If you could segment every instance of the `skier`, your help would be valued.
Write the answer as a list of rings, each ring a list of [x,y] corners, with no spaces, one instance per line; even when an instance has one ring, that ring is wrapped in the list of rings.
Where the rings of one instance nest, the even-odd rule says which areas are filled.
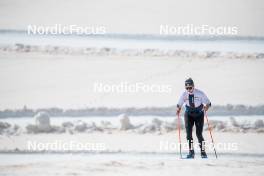
[[[200,148],[201,150],[201,157],[203,158],[207,158],[207,155],[205,151],[204,140],[202,133],[203,132],[204,118],[204,112],[208,110],[211,105],[210,101],[205,94],[200,90],[195,88],[194,86],[194,82],[191,77],[185,81],[185,87],[186,91],[182,94],[178,102],[177,107],[177,113],[179,116],[182,107],[184,103],[185,105],[185,109],[184,118],[186,131],[187,139],[189,146],[189,153],[186,158],[194,158],[195,154],[193,146],[192,130],[195,123],[196,129],[196,135],[198,139]]]

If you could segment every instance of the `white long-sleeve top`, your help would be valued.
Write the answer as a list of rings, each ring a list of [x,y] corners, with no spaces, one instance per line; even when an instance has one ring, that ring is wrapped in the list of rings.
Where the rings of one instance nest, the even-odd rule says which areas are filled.
[[[198,89],[194,88],[193,93],[192,91],[191,95],[194,95],[192,100],[194,103],[195,107],[199,107],[202,104],[211,104],[210,100],[208,98],[204,92]],[[178,102],[178,106],[182,107],[184,104],[188,106],[190,106],[189,101],[189,97],[190,93],[186,90],[186,91],[182,93]]]

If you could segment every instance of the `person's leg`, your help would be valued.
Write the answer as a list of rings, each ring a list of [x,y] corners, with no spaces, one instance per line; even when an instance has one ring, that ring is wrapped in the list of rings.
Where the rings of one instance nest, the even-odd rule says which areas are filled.
[[[185,112],[184,117],[186,132],[186,137],[189,144],[189,150],[193,150],[193,143],[192,130],[194,125],[194,121],[192,117],[187,114],[189,113]]]
[[[204,143],[204,139],[202,133],[203,133],[204,119],[204,114],[202,111],[201,115],[200,115],[195,118],[196,134],[197,137],[199,142],[199,145],[201,149],[201,151],[204,151],[205,148]]]

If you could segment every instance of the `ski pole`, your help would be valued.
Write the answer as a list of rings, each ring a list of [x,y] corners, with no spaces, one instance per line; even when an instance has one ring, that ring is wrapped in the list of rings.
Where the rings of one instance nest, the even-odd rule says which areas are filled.
[[[178,139],[180,146],[179,144],[180,154],[180,158],[182,158],[182,154],[181,149],[182,149],[181,142],[181,134],[180,130],[181,126],[180,121],[180,115],[178,112],[177,116],[178,114]]]
[[[210,135],[213,146],[214,151],[216,159],[217,159],[217,155],[214,142],[212,134],[211,129],[208,118],[206,111],[205,110],[205,115],[207,122]]]

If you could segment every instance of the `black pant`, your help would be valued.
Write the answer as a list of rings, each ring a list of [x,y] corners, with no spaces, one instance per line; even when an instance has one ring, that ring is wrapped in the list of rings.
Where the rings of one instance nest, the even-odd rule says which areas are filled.
[[[186,132],[187,136],[187,140],[189,143],[189,150],[193,150],[193,143],[192,130],[195,123],[196,129],[196,135],[198,139],[201,150],[204,150],[204,139],[202,134],[203,130],[204,120],[204,112],[202,111],[198,113],[195,113],[185,112],[184,116]]]

